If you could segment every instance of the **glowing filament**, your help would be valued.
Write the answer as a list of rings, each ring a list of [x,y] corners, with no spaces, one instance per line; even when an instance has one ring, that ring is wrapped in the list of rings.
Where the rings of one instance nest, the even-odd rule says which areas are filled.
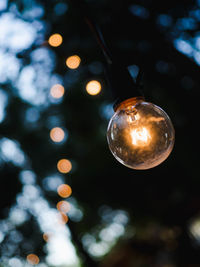
[[[150,135],[148,130],[144,127],[140,128],[139,128],[132,130],[131,129],[130,135],[131,133],[132,144],[136,146],[142,146],[147,145],[150,139],[151,139],[151,135]]]
[[[134,113],[136,114],[130,115],[127,117],[127,122],[130,123],[137,121],[140,119],[140,115],[138,113]]]

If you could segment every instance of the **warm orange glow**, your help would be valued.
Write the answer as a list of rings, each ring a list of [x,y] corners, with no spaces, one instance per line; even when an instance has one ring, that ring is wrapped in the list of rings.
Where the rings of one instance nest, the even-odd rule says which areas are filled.
[[[151,136],[149,132],[146,127],[140,127],[132,130],[131,129],[130,135],[131,133],[132,144],[136,146],[144,146],[150,143],[148,142],[151,140]]]
[[[101,89],[101,85],[100,82],[96,81],[97,80],[93,80],[89,82],[88,82],[86,86],[86,90],[88,94],[92,95],[96,95],[100,93]]]
[[[68,57],[66,61],[66,63],[67,67],[71,69],[75,69],[78,68],[81,62],[81,60],[79,56],[78,55],[75,55]]]
[[[63,198],[67,198],[68,197],[72,194],[72,190],[70,186],[66,184],[64,184],[60,185],[57,189],[58,195]]]
[[[47,233],[45,233],[43,234],[43,238],[47,243],[49,241],[50,237],[51,234]]]
[[[52,35],[51,35],[48,40],[49,45],[54,46],[52,47],[57,47],[61,45],[63,40],[62,36],[60,34],[56,33]]]
[[[70,208],[70,206],[69,202],[65,201],[59,201],[56,206],[59,211],[65,213],[69,212]]]
[[[58,161],[57,166],[59,172],[63,173],[67,173],[71,171],[72,167],[72,165],[70,161],[66,159],[62,159]]]
[[[27,260],[29,264],[33,265],[37,265],[39,262],[40,261],[38,256],[34,254],[31,254],[27,255]]]
[[[65,213],[61,212],[60,211],[59,218],[59,222],[62,224],[66,224],[67,223],[69,219],[67,215]]]
[[[58,127],[53,128],[50,132],[50,138],[53,139],[51,140],[55,142],[59,142],[63,141],[63,140],[65,136],[65,134],[62,128]]]
[[[51,96],[57,99],[61,98],[64,94],[65,90],[63,86],[60,84],[56,84],[52,86],[50,92]]]

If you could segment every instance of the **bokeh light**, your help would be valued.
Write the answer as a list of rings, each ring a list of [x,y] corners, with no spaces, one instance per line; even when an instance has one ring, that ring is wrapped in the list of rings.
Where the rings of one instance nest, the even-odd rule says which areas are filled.
[[[39,262],[40,261],[38,256],[34,254],[31,254],[27,255],[27,260],[29,264],[33,265],[37,265]]]
[[[59,127],[57,127],[53,128],[50,132],[50,138],[53,139],[51,140],[55,142],[59,142],[63,141],[64,137],[65,137],[65,133],[63,129]]]
[[[191,223],[190,226],[190,231],[193,237],[199,242],[200,242],[200,217],[196,217],[198,218],[194,218]]]
[[[59,223],[62,224],[66,224],[67,223],[69,219],[67,215],[65,213],[61,212],[59,214]]]
[[[78,55],[75,55],[68,57],[66,61],[66,63],[67,67],[71,69],[75,69],[78,68],[81,62],[81,60],[79,56]]]
[[[57,166],[59,172],[63,173],[67,173],[71,171],[72,167],[72,165],[70,161],[66,159],[62,159],[58,161]]]
[[[43,236],[44,241],[47,242],[49,241],[51,234],[47,233],[44,233]]]
[[[63,201],[59,201],[56,206],[59,211],[65,213],[69,212],[70,208],[70,206],[69,202],[62,200]]]
[[[65,91],[64,87],[60,84],[56,84],[52,86],[50,90],[50,95],[54,98],[58,99],[62,97],[63,97]]]
[[[52,47],[57,47],[61,45],[63,41],[63,39],[61,35],[57,33],[54,33],[56,34],[52,34],[49,38],[48,41],[49,45],[54,46]]]
[[[67,198],[68,197],[72,194],[72,190],[70,186],[66,184],[61,184],[57,189],[58,195],[63,198]]]
[[[86,86],[86,90],[88,94],[92,95],[96,95],[100,93],[101,91],[101,83],[99,81],[93,80],[91,81],[89,81]]]

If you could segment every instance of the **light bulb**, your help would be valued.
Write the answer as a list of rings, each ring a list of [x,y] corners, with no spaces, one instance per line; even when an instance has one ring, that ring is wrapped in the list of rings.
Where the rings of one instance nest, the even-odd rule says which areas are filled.
[[[142,170],[153,168],[163,162],[170,154],[173,148],[175,137],[175,132],[171,121],[167,114],[159,107],[154,104],[144,101],[144,98],[140,97],[134,97],[136,98],[131,98],[120,103],[115,110],[115,113],[109,123],[107,131],[107,138],[110,150],[114,156],[119,162],[128,167],[133,169]]]

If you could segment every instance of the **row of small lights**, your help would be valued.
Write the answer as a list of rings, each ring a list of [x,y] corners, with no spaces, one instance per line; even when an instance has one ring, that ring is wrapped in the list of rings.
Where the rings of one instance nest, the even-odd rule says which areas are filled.
[[[92,95],[96,95],[100,93],[102,88],[101,89],[101,84],[99,81],[95,80],[90,80],[86,85],[86,90],[88,94]],[[66,59],[66,66],[71,69],[76,69],[80,66],[81,62],[81,58],[77,55],[72,55]],[[61,45],[63,41],[63,39],[61,35],[57,33],[56,33],[52,35],[51,35],[48,40],[49,45],[53,47],[57,47]],[[52,97],[57,98],[61,98],[64,94],[64,88],[62,85],[56,84],[51,89],[50,93]]]
[[[64,224],[68,222],[68,218],[67,213],[68,213],[70,209],[70,205],[67,201],[63,200],[62,200],[57,203],[56,207],[60,214],[60,222]],[[50,137],[53,142],[58,143],[62,142],[63,141],[65,137],[65,133],[63,129],[59,127],[54,127],[50,132]],[[70,172],[72,168],[72,164],[70,160],[66,159],[60,159],[57,163],[57,168],[60,173],[64,173],[65,174]],[[63,85],[59,84],[56,84],[52,86],[50,90],[50,94],[53,98],[57,99],[62,98],[65,92],[65,89]],[[72,55],[66,59],[66,66],[71,69],[76,69],[80,66],[81,60],[79,56],[77,55]],[[62,184],[57,188],[57,192],[59,196],[63,198],[67,198],[71,196],[72,192],[72,190],[70,186],[66,184]],[[61,35],[57,33],[52,35],[51,35],[48,40],[49,45],[53,47],[57,47],[61,45],[63,41],[63,39]],[[48,241],[49,237],[48,233],[44,233],[43,237],[46,242]]]
[[[70,211],[70,206],[68,202],[64,200],[57,202],[57,208],[60,213],[62,218],[61,218],[63,223],[67,223],[69,217],[65,214]],[[63,129],[59,127],[54,127],[50,132],[50,137],[53,142],[58,143],[59,143],[63,141],[65,137],[65,133]],[[99,81],[95,80],[90,80],[86,85],[86,92],[91,95],[96,95],[100,93],[101,91],[101,85]],[[77,55],[72,55],[67,58],[65,63],[68,68],[71,69],[75,70],[76,69],[80,66],[81,62],[81,58]],[[69,159],[62,159],[58,161],[57,166],[58,171],[65,174],[70,172],[72,168],[72,165]],[[52,86],[50,90],[50,94],[52,97],[57,99],[62,98],[65,92],[65,88],[60,84],[56,84]],[[58,187],[57,191],[59,196],[63,198],[67,198],[68,197],[72,194],[72,190],[70,186],[65,184],[63,184]],[[53,47],[57,47],[61,45],[63,41],[63,39],[61,35],[57,33],[55,33],[50,36],[48,40],[49,45]],[[45,235],[45,239],[47,242],[47,239]]]
[[[101,84],[99,81],[95,80],[90,80],[86,85],[86,92],[90,95],[96,95],[100,93],[101,91]],[[59,127],[54,127],[50,132],[50,137],[53,142],[58,143],[62,142],[63,141],[65,137],[65,133],[63,129]],[[61,214],[63,223],[67,223],[68,219],[67,215],[65,214],[70,211],[70,206],[68,202],[63,200],[64,201],[59,201],[57,204],[57,208]],[[81,58],[77,55],[72,55],[67,58],[65,63],[68,68],[71,69],[75,70],[76,69],[80,66],[81,62]],[[50,94],[52,97],[57,99],[62,98],[65,92],[65,88],[60,84],[56,84],[52,86],[50,90]],[[70,172],[72,168],[72,166],[71,162],[67,159],[62,159],[58,161],[57,166],[58,171],[65,174]],[[57,47],[61,45],[63,41],[63,39],[61,35],[57,33],[56,33],[52,35],[51,35],[48,40],[49,45],[53,47]],[[71,187],[68,185],[64,184],[59,186],[57,191],[59,196],[65,198],[69,197],[71,195],[72,191]]]
[[[57,203],[56,207],[59,212],[60,216],[59,223],[65,224],[68,222],[68,218],[67,214],[70,209],[70,204],[66,200],[62,200]],[[96,80],[90,80],[86,85],[86,91],[88,94],[93,96],[99,94],[101,91],[102,87],[100,82]],[[63,129],[59,127],[53,127],[50,132],[50,137],[53,142],[58,143],[62,142],[65,137],[65,133]],[[66,174],[70,172],[72,168],[72,164],[70,160],[66,159],[60,159],[57,163],[57,168],[60,173]],[[67,58],[65,63],[68,68],[76,70],[80,66],[81,62],[81,58],[77,55],[72,55]],[[62,98],[65,92],[64,86],[60,84],[54,84],[50,90],[50,94],[53,98],[58,99]],[[72,188],[66,184],[62,184],[57,188],[57,192],[60,197],[65,199],[71,196],[72,192]],[[61,45],[63,41],[62,35],[55,33],[50,36],[48,40],[49,45],[53,47],[57,47]],[[35,254],[28,254],[27,257],[27,262],[32,265],[37,265],[40,261],[39,257]],[[43,233],[43,239],[47,242],[49,241],[50,235],[49,233]]]
[[[99,81],[95,80],[90,80],[86,85],[86,92],[90,95],[96,95],[100,93],[101,91],[101,85]],[[50,132],[50,137],[53,142],[58,143],[62,142],[63,141],[65,137],[65,133],[63,129],[59,127],[54,127]],[[74,70],[78,68],[80,66],[81,62],[81,58],[77,55],[72,55],[67,58],[65,62],[67,67],[70,69]],[[60,212],[62,216],[62,221],[67,224],[68,218],[66,214],[69,210],[70,209],[69,204],[67,201],[59,201],[57,204],[57,208]],[[57,99],[62,98],[65,92],[65,89],[63,85],[59,84],[56,84],[52,86],[50,90],[50,94],[53,98]],[[72,168],[72,166],[71,162],[67,159],[62,159],[58,161],[57,166],[58,171],[65,174],[70,172]],[[61,45],[63,41],[63,39],[61,35],[57,33],[56,33],[52,35],[51,35],[48,40],[49,45],[53,47],[57,47]],[[68,197],[70,196],[72,192],[71,188],[67,185],[61,185],[61,186],[58,190],[58,194],[62,197]],[[66,195],[62,192],[66,191]],[[67,192],[71,192],[68,196]]]

